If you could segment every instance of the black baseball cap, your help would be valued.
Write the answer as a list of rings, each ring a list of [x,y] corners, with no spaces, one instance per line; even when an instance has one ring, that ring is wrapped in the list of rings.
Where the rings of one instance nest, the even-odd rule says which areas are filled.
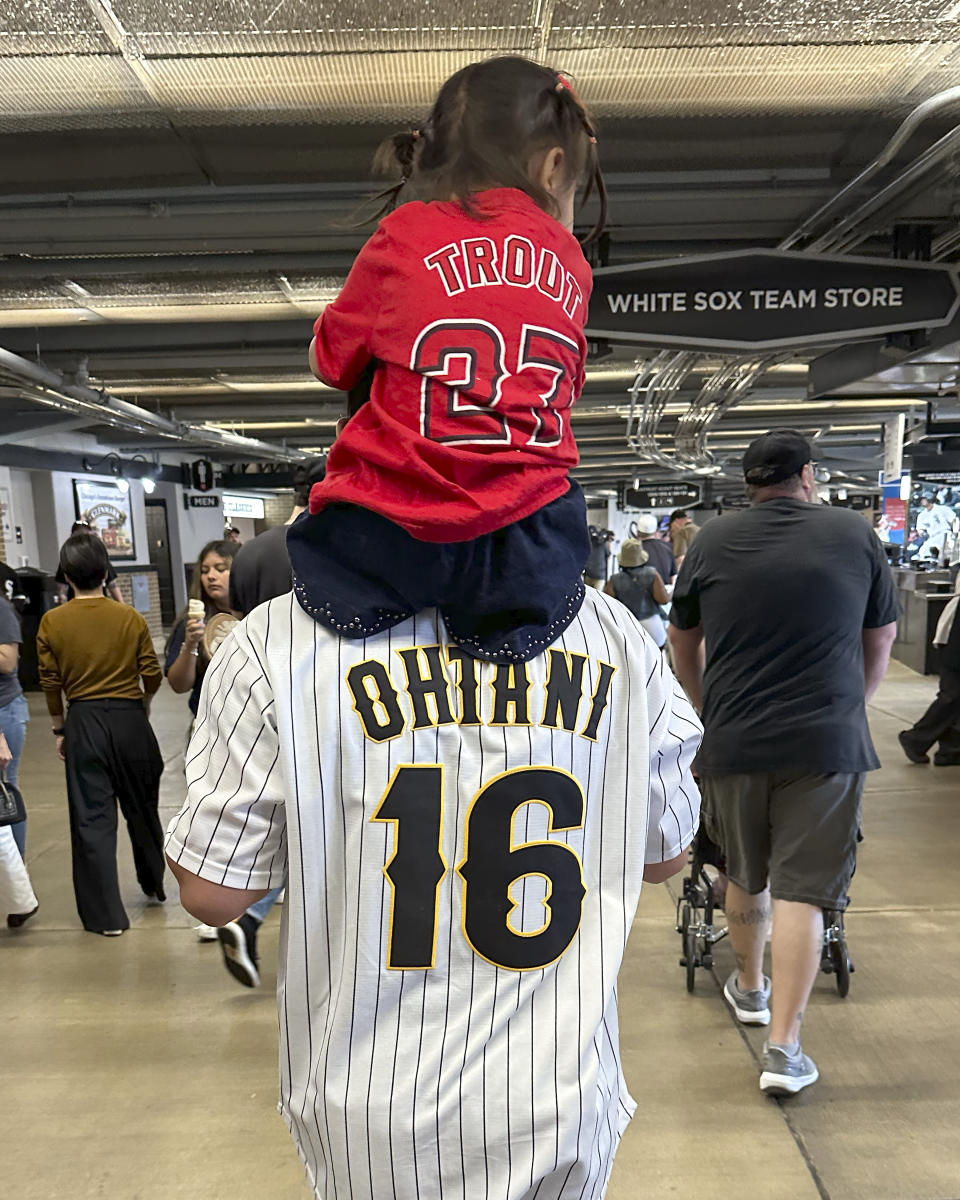
[[[759,487],[771,486],[799,474],[803,466],[813,460],[812,450],[806,437],[798,431],[785,429],[772,431],[754,440],[746,450],[743,460],[744,477],[747,483]]]
[[[293,484],[295,489],[310,488],[316,483],[324,480],[327,461],[325,457],[314,457],[300,462],[295,465],[293,473]]]

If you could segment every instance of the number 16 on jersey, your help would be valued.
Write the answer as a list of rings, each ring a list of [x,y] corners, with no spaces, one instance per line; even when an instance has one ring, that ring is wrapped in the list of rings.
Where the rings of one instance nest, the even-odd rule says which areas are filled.
[[[545,967],[560,958],[572,943],[580,927],[585,891],[581,860],[571,847],[560,841],[514,842],[515,817],[528,804],[542,805],[547,811],[549,833],[569,831],[583,826],[585,805],[582,787],[573,776],[557,768],[523,767],[497,776],[480,790],[469,805],[465,819],[464,856],[457,870],[463,882],[463,932],[475,953],[503,969],[527,970]],[[392,888],[388,966],[392,969],[431,969],[435,964],[440,885],[448,869],[442,854],[444,806],[444,770],[442,765],[403,765],[396,770],[372,820],[394,823],[394,853],[383,870]],[[518,902],[510,895],[513,886],[531,875],[546,881],[541,927],[529,932],[516,929],[512,919]]]

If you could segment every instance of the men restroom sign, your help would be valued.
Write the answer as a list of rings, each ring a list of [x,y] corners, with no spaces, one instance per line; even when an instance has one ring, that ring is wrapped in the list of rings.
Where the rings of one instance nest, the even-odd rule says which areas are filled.
[[[709,349],[750,350],[821,344],[908,329],[941,327],[949,323],[960,307],[960,288],[955,270],[945,265],[843,256],[813,256],[795,252],[746,250],[724,255],[708,255],[596,269],[586,334],[613,341]]]

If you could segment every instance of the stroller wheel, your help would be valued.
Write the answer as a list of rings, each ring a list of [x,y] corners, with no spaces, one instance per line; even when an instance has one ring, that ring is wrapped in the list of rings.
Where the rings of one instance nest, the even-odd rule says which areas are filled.
[[[692,928],[686,928],[684,940],[686,973],[686,987],[688,992],[693,993],[695,985],[695,976],[697,964],[698,941],[696,931]]]
[[[851,965],[847,957],[845,942],[841,941],[834,944],[831,948],[831,955],[833,959],[836,987],[840,997],[845,999],[849,992]]]
[[[853,965],[849,958],[842,911],[830,913],[832,935],[825,949],[825,970],[835,976],[836,987],[840,998],[846,998],[849,992],[850,982],[850,975],[853,971]]]

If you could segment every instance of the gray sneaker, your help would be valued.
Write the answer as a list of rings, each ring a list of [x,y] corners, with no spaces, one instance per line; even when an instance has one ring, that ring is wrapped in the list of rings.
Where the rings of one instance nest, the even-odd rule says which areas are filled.
[[[783,1050],[765,1043],[764,1047],[763,1070],[760,1077],[760,1089],[766,1094],[776,1096],[793,1095],[817,1081],[819,1073],[815,1063],[799,1049],[795,1055],[791,1057]]]
[[[739,1021],[744,1024],[753,1025],[768,1025],[771,1017],[769,1006],[771,983],[768,977],[763,976],[763,988],[751,991],[741,990],[738,981],[739,971],[735,970],[727,980],[723,990],[724,997],[730,1005]]]

